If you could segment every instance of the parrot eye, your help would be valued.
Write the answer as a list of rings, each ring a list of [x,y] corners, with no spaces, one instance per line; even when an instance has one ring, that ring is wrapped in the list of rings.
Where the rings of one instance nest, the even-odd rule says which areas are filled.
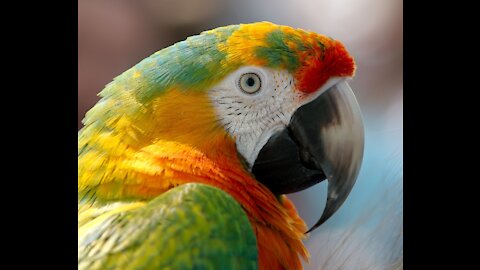
[[[260,76],[255,73],[245,73],[240,77],[239,84],[240,89],[245,92],[249,94],[252,94],[260,90],[261,86],[261,81]]]

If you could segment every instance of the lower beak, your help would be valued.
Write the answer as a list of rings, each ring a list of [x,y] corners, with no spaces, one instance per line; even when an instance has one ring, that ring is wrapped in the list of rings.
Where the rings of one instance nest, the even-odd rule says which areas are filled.
[[[357,178],[363,158],[364,140],[364,129],[359,107],[352,90],[346,82],[342,81],[331,87],[313,101],[301,107],[294,113],[288,127],[272,136],[261,150],[252,168],[252,172],[258,180],[268,187],[276,195],[297,192],[328,179],[328,189],[327,202],[322,215],[318,221],[307,233],[321,225],[335,213],[347,198]]]

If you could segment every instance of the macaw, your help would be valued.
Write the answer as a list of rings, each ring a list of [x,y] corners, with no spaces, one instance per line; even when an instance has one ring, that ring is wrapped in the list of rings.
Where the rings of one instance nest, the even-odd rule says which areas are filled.
[[[100,92],[101,99],[86,115],[83,121],[84,127],[78,132],[78,269],[302,269],[301,259],[308,260],[310,254],[301,241],[314,229],[331,217],[346,199],[356,180],[363,156],[364,138],[362,118],[357,102],[347,80],[354,76],[355,62],[342,43],[324,35],[267,22],[231,25],[203,32],[155,53],[117,77]],[[305,189],[328,179],[328,193],[326,206],[318,222],[309,230],[292,203],[285,195]]]

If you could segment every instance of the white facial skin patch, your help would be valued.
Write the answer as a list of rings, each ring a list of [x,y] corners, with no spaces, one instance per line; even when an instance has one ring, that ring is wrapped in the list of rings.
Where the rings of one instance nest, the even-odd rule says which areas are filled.
[[[280,131],[288,125],[292,116],[298,108],[316,98],[328,88],[339,81],[330,79],[320,90],[310,94],[306,94],[296,89],[294,77],[288,71],[252,66],[245,66],[231,73],[219,83],[210,89],[209,94],[219,120],[228,132],[236,141],[237,150],[246,160],[250,170],[253,165],[260,151],[274,133]]]

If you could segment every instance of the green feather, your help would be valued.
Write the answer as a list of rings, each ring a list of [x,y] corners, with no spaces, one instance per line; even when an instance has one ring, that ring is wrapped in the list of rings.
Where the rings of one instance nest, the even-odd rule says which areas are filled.
[[[145,104],[159,95],[168,88],[177,86],[181,90],[186,89],[190,90],[205,89],[206,86],[215,82],[215,78],[219,79],[230,72],[231,70],[220,69],[219,63],[225,58],[225,54],[218,50],[217,45],[226,41],[231,34],[240,26],[233,25],[231,26],[217,28],[215,32],[204,32],[199,35],[192,36],[183,41],[179,42],[156,53],[145,59],[127,71],[115,78],[114,83],[109,85],[102,91],[101,96],[108,96],[117,92],[116,86],[120,84],[128,87],[129,91],[135,92],[136,99],[141,103]],[[139,77],[134,76],[135,72],[139,72]]]
[[[113,215],[89,230],[78,242],[79,269],[176,269],[238,269],[257,269],[258,252],[254,233],[247,217],[240,205],[229,195],[217,188],[201,184],[185,184],[172,189],[149,202],[145,206]]]
[[[284,65],[287,70],[292,71],[296,70],[299,67],[300,63],[298,59],[297,53],[290,49],[284,41],[291,41],[295,42],[300,50],[304,50],[306,49],[301,41],[296,37],[291,35],[287,35],[279,29],[268,34],[266,39],[267,47],[259,47],[256,52],[257,57],[267,60],[267,65],[271,67],[278,67]]]

